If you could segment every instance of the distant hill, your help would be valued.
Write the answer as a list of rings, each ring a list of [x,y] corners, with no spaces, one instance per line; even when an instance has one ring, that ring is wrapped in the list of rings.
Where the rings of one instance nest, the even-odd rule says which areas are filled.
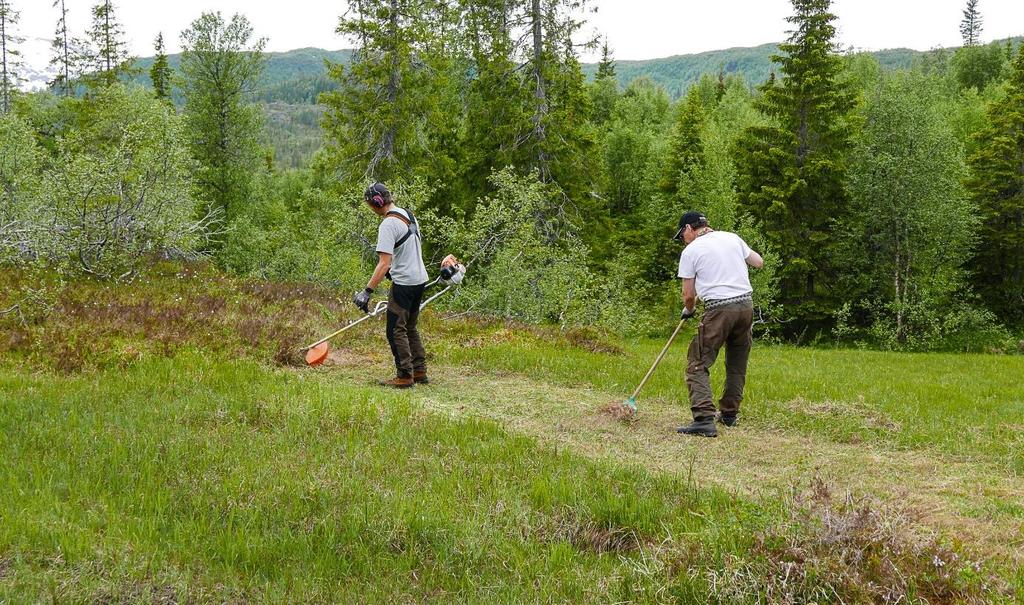
[[[286,168],[305,166],[321,143],[319,121],[324,109],[315,105],[320,92],[337,88],[337,83],[327,78],[324,61],[347,63],[352,55],[352,50],[326,50],[315,48],[304,48],[285,52],[267,53],[267,65],[262,78],[257,96],[263,107],[266,119],[265,142],[273,148],[277,165]],[[620,84],[624,87],[637,78],[648,77],[665,88],[672,98],[679,98],[704,74],[717,74],[721,68],[728,75],[739,75],[755,85],[767,79],[772,69],[771,56],[779,51],[775,43],[754,47],[734,48],[641,61],[616,61],[616,71]],[[872,53],[886,69],[908,68],[926,52],[907,49],[892,49]],[[153,57],[137,59],[138,81],[151,85],[148,72],[153,62]],[[597,64],[583,64],[583,70],[589,79],[596,73]],[[169,63],[176,71],[180,63],[180,55],[169,55]],[[176,90],[175,101],[180,103],[184,100]]]
[[[616,61],[616,74],[621,84],[625,86],[637,78],[648,77],[665,88],[672,98],[678,98],[704,74],[718,74],[720,69],[727,75],[740,75],[753,84],[766,81],[772,70],[771,56],[779,52],[778,44],[766,44],[754,47],[742,47],[639,61]],[[926,53],[909,49],[891,49],[872,53],[885,69],[909,68],[916,58]],[[590,63],[583,66],[584,73],[591,79],[596,73],[598,64]]]
[[[740,75],[752,83],[760,83],[767,79],[772,69],[771,55],[778,53],[778,44],[767,44],[753,47],[742,47],[639,61],[616,61],[616,70],[619,81],[624,87],[638,77],[648,77],[665,88],[673,98],[678,98],[704,74],[717,74],[721,68],[727,75]],[[325,60],[344,63],[350,59],[353,51],[347,49],[331,51],[315,48],[304,48],[280,53],[267,53],[267,67],[262,79],[260,99],[268,102],[313,103],[320,92],[334,88],[335,84],[327,79],[324,64]],[[928,52],[908,49],[888,49],[872,53],[885,69],[907,68]],[[143,70],[139,81],[148,82],[148,71],[153,61],[152,57],[137,60],[137,66]],[[596,72],[597,63],[583,64],[583,71],[591,79]],[[180,61],[180,55],[169,55],[169,64],[176,69]],[[1018,44],[1022,38],[1013,38]]]
[[[353,52],[347,49],[333,51],[316,48],[303,48],[284,52],[275,52],[267,53],[267,65],[260,84],[260,97],[268,102],[277,101],[292,103],[315,103],[318,92],[333,87],[326,77],[325,61],[347,63]],[[136,60],[135,67],[142,71],[138,77],[138,81],[151,85],[149,71],[154,61],[153,56]],[[179,70],[181,54],[168,55],[168,62],[172,69]]]
[[[717,74],[721,68],[727,74],[738,74],[753,82],[761,82],[767,79],[770,73],[772,64],[770,56],[778,52],[778,44],[766,44],[761,46],[735,48],[646,60],[632,61],[615,61],[616,74],[621,85],[626,86],[636,78],[647,77],[665,88],[673,98],[678,98],[705,73]],[[583,66],[584,73],[591,79],[596,73],[598,64],[590,63]]]

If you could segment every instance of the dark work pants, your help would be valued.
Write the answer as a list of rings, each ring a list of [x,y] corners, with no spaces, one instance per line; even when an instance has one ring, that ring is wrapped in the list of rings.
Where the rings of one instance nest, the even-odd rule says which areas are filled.
[[[426,284],[407,286],[392,284],[388,300],[386,333],[394,358],[398,377],[405,378],[413,377],[414,372],[426,372],[425,353],[417,328],[419,310]]]
[[[721,348],[725,346],[725,361],[726,377],[724,391],[719,403],[719,409],[723,415],[737,415],[742,400],[747,366],[752,343],[753,306],[749,301],[722,306],[706,311],[689,348],[686,380],[689,390],[692,414],[695,420],[715,417],[716,410],[713,401],[709,370],[714,364]]]

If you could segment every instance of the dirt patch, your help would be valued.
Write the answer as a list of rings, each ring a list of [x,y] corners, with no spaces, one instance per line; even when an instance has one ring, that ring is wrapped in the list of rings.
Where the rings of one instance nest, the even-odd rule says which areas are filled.
[[[367,354],[354,351],[350,349],[340,348],[332,348],[327,357],[323,365],[326,367],[354,367],[371,365],[376,360],[368,358]]]

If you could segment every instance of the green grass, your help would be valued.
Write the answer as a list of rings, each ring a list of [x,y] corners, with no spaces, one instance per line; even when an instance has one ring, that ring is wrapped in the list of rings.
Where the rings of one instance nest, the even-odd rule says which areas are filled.
[[[69,602],[593,602],[867,602],[887,590],[912,602],[1001,601],[1024,588],[1024,577],[997,555],[960,544],[956,533],[930,537],[893,502],[829,496],[827,486],[806,476],[782,476],[783,494],[712,481],[694,461],[722,463],[716,481],[781,436],[823,453],[853,443],[882,457],[903,449],[928,459],[961,457],[979,480],[1002,481],[990,496],[964,495],[952,514],[993,521],[985,546],[1006,537],[1021,514],[1019,503],[1005,497],[1020,469],[1020,357],[915,355],[758,346],[753,360],[743,428],[712,443],[681,440],[666,432],[670,414],[687,417],[681,341],[640,398],[644,419],[630,427],[598,415],[599,401],[626,396],[663,343],[645,340],[608,343],[590,334],[425,317],[435,384],[404,394],[371,387],[367,378],[388,366],[378,325],[348,338],[336,348],[357,353],[344,364],[319,371],[294,368],[296,347],[346,313],[326,292],[300,284],[247,283],[204,270],[166,266],[128,287],[87,281],[50,286],[50,309],[32,309],[0,323],[0,603]],[[9,308],[41,276],[0,274],[0,308]],[[980,414],[971,431],[949,429]]]
[[[653,600],[656,591],[686,599],[707,589],[700,577],[645,571],[634,546],[681,535],[696,564],[713,565],[721,552],[743,553],[762,524],[764,510],[714,489],[695,492],[681,477],[657,477],[636,468],[616,468],[545,448],[487,422],[450,420],[422,413],[409,404],[408,396],[346,386],[248,362],[214,363],[205,355],[185,354],[176,359],[143,361],[128,371],[64,378],[47,375],[28,376],[10,368],[0,371],[0,433],[2,437],[0,555],[7,568],[0,576],[0,602],[119,600],[171,591],[183,598],[252,598],[262,601],[420,601],[448,596],[493,602]]]
[[[791,429],[845,443],[866,442],[903,449],[932,449],[964,460],[991,463],[1017,475],[1024,474],[1024,380],[1024,356],[898,353],[854,350],[831,350],[755,345],[749,368],[746,396],[742,412],[745,422]],[[596,353],[566,344],[555,346],[527,333],[483,341],[475,347],[441,345],[445,362],[484,369],[516,372],[561,385],[584,385],[629,396],[664,343],[645,339],[618,343],[625,351],[620,355]],[[655,398],[679,403],[681,421],[687,417],[689,406],[684,379],[688,334],[683,333],[638,400]],[[721,358],[712,373],[716,393],[720,393],[724,372]]]

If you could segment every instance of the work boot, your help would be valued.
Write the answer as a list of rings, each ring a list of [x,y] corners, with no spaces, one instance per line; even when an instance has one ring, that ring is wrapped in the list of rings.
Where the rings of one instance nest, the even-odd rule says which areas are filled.
[[[714,417],[707,417],[709,418],[696,419],[689,425],[677,428],[677,433],[691,435],[710,437],[717,437],[717,430]]]
[[[425,371],[421,372],[416,371],[414,374],[413,379],[416,384],[429,384],[429,379]]]
[[[381,380],[377,383],[383,387],[399,389],[403,389],[412,388],[414,385],[414,379],[411,377],[397,377],[387,380]]]
[[[736,425],[738,421],[737,415],[726,415],[719,412],[716,417],[716,421],[728,427],[732,427]]]

